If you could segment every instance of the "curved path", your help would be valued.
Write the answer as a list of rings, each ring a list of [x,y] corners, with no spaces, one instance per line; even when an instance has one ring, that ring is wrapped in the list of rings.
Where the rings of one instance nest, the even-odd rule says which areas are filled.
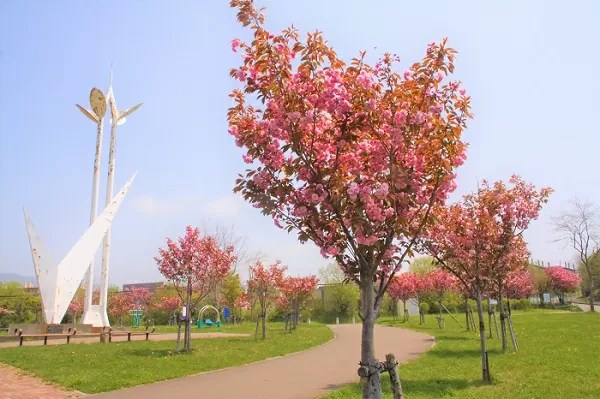
[[[135,398],[154,399],[167,398],[171,399],[203,397],[214,399],[242,398],[247,399],[308,399],[321,396],[343,385],[358,381],[357,371],[360,352],[361,324],[330,326],[336,335],[335,339],[318,347],[294,354],[241,366],[220,370],[89,396],[98,399],[124,399]],[[375,335],[376,356],[382,360],[386,353],[394,353],[398,362],[405,362],[428,350],[434,344],[434,338],[424,334],[393,327],[376,326]]]

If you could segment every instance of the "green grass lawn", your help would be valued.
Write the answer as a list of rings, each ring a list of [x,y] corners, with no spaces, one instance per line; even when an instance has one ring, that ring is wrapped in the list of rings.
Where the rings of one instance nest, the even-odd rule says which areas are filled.
[[[298,325],[298,330],[292,333],[284,333],[283,323],[269,323],[268,341],[255,341],[253,337],[205,339],[192,341],[193,354],[174,354],[175,341],[148,342],[144,341],[103,344],[75,344],[51,346],[35,346],[0,349],[0,362],[20,368],[41,378],[69,389],[73,389],[88,393],[96,393],[199,373],[252,362],[303,350],[325,342],[333,338],[332,330],[318,323]],[[234,327],[235,332],[253,332],[254,324],[247,323]]]
[[[499,339],[489,339],[490,365],[493,381],[492,385],[480,384],[481,368],[478,334],[462,331],[450,317],[446,316],[446,331],[438,330],[435,317],[428,317],[428,327],[417,327],[418,320],[412,322],[410,329],[436,336],[436,345],[428,352],[419,358],[400,367],[400,374],[406,399],[447,398],[452,397],[486,399],[498,398],[531,399],[575,398],[579,399],[600,398],[600,314],[547,311],[514,312],[513,321],[520,347],[519,352],[502,354]],[[330,399],[360,398],[359,384],[355,384],[336,391],[326,397]],[[382,375],[385,385],[386,398],[391,398],[387,375]],[[383,319],[379,323],[386,325],[406,326],[405,324]]]

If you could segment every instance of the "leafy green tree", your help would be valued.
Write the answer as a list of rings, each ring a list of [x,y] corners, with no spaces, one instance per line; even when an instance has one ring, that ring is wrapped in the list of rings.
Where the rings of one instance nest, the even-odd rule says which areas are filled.
[[[220,288],[221,292],[222,303],[230,309],[234,324],[235,324],[236,320],[236,303],[241,296],[244,292],[240,278],[238,273],[231,272],[224,280],[221,284]]]
[[[0,283],[0,308],[8,310],[0,315],[0,324],[4,327],[11,323],[26,323],[41,322],[41,300],[38,294],[33,293],[27,290],[21,283],[15,282],[8,282],[4,283]]]
[[[430,256],[422,256],[412,260],[410,263],[410,267],[409,271],[416,273],[420,275],[424,275],[431,271],[435,268],[434,258]]]
[[[339,267],[336,263],[331,263],[319,269],[319,280],[326,285],[327,294],[331,298],[331,302],[336,315],[349,318],[357,311],[360,294],[359,287],[353,282],[347,280]]]
[[[588,273],[586,268],[584,264],[580,263],[578,267],[579,274],[582,278],[582,287],[588,287],[591,285],[589,283],[590,275],[593,281],[593,287],[594,297],[596,300],[600,300],[600,252],[598,252],[589,259],[589,264],[591,273]]]

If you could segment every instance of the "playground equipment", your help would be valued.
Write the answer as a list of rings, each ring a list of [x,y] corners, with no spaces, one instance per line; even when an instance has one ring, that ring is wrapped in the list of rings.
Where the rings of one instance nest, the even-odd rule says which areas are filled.
[[[201,308],[199,312],[199,316],[197,322],[197,328],[208,327],[213,326],[220,327],[221,325],[220,317],[220,313],[218,309],[215,307],[211,305],[206,305]],[[205,311],[211,309],[215,311],[217,316],[217,318],[216,322],[214,322],[210,319],[203,319],[203,315]]]
[[[138,327],[140,326],[143,313],[142,309],[134,309],[130,311],[130,312],[132,323],[132,327]]]

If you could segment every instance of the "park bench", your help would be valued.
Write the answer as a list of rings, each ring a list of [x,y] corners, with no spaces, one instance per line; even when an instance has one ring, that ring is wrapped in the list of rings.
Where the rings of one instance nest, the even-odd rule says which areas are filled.
[[[112,328],[109,328],[108,335],[109,339],[108,343],[112,342],[112,337],[115,336],[127,336],[127,341],[131,341],[131,336],[141,335],[145,335],[145,340],[148,341],[149,339],[149,335],[153,333],[154,333],[155,330],[154,326],[150,332],[148,329],[150,327],[146,327],[146,331],[112,331]]]
[[[15,335],[19,337],[19,346],[23,346],[24,338],[43,338],[44,342],[44,345],[47,345],[48,338],[66,338],[68,344],[71,338],[76,334],[76,329],[71,330],[70,327],[66,333],[23,333],[22,329],[16,330],[14,331]]]

